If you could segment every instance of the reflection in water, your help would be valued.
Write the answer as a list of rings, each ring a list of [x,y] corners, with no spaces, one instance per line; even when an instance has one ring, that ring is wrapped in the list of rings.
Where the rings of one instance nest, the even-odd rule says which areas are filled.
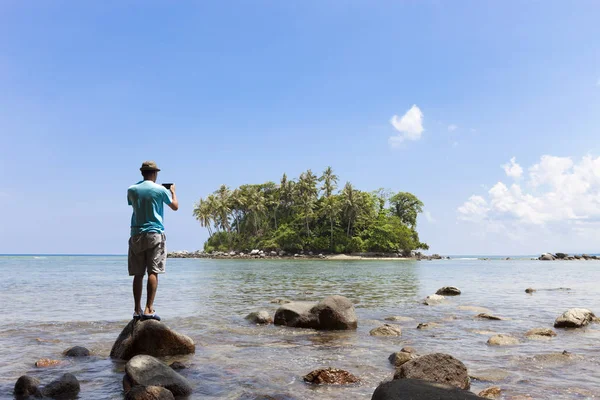
[[[156,305],[166,325],[193,338],[197,345],[196,354],[169,358],[166,362],[179,361],[189,367],[180,371],[195,386],[192,398],[215,399],[368,399],[379,382],[393,374],[388,355],[406,346],[413,346],[419,353],[446,352],[462,360],[474,373],[500,369],[501,385],[508,397],[529,393],[533,398],[578,399],[589,397],[600,384],[600,326],[594,325],[579,331],[558,331],[557,337],[547,341],[526,340],[523,333],[532,328],[551,327],[554,319],[568,308],[580,306],[600,311],[600,263],[578,262],[543,264],[533,261],[481,261],[445,260],[437,262],[375,261],[364,262],[348,261],[323,262],[304,260],[277,261],[169,260],[167,275],[161,277]],[[47,383],[66,371],[75,374],[82,384],[81,399],[122,399],[123,363],[108,359],[110,348],[131,315],[131,284],[124,257],[49,257],[45,259],[0,257],[0,303],[5,311],[0,329],[0,399],[9,399],[18,376],[28,373]],[[279,306],[270,301],[275,298],[316,302],[331,294],[345,295],[355,303],[359,324],[357,331],[329,332],[249,324],[243,316],[262,308],[273,314]],[[313,369],[330,366],[345,369],[360,377],[361,384],[350,387],[323,387],[306,385],[301,378]],[[77,344],[88,347],[94,355],[89,359],[71,360],[55,368],[36,369],[33,362],[41,358],[62,359],[62,351]],[[419,300],[446,285],[458,286],[464,293],[439,306],[423,306]],[[520,337],[521,345],[502,348],[487,346],[486,340],[496,332]],[[401,337],[371,337],[368,331],[384,323],[398,324],[403,330]],[[528,286],[543,288],[568,286],[571,291],[540,291],[528,296],[523,291]],[[482,309],[510,320],[490,321],[473,318]],[[473,380],[472,386],[475,393],[491,384],[486,381]],[[429,330],[416,330],[417,324],[428,322],[440,324]],[[384,320],[391,316],[411,317],[396,322]],[[560,356],[565,349],[575,355],[568,359]]]

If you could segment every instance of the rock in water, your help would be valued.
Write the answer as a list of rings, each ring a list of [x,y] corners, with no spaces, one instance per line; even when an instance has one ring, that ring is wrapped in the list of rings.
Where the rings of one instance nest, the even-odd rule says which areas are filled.
[[[401,379],[405,378],[414,379],[418,379],[450,385],[458,388],[468,390],[470,387],[470,381],[466,366],[462,362],[448,354],[438,353],[434,353],[428,355],[422,356],[405,363],[397,369],[393,379]]]
[[[75,376],[71,374],[67,373],[60,378],[52,382],[44,387],[42,391],[43,396],[53,398],[58,398],[63,399],[72,398],[76,397],[80,390],[80,386],[79,382]]]
[[[125,397],[125,400],[174,400],[175,398],[173,394],[167,389],[162,387],[156,386],[135,386],[128,391]]]
[[[388,324],[385,324],[381,326],[376,328],[375,328],[370,331],[370,335],[373,336],[401,336],[402,332],[401,328],[397,326]]]
[[[493,386],[495,387],[490,387],[484,390],[479,393],[479,396],[488,399],[498,399],[501,394],[501,390],[499,387]]]
[[[439,289],[436,293],[437,295],[448,296],[456,296],[461,294],[461,291],[456,287],[451,286],[447,286]]]
[[[393,364],[396,368],[411,360],[417,357],[412,354],[407,352],[401,351],[400,352],[392,353],[388,358],[388,359],[392,365]]]
[[[128,360],[137,355],[144,354],[159,357],[190,354],[195,352],[195,345],[191,338],[185,335],[180,334],[169,328],[165,324],[155,320],[139,321],[132,320],[123,330],[112,347],[110,357],[118,359]]]
[[[351,330],[357,328],[357,319],[353,305],[350,300],[342,296],[329,296],[320,302],[316,304],[308,302],[294,302],[283,305],[276,311],[274,321],[275,325],[282,325],[301,328],[310,328],[322,330]]]
[[[67,357],[86,357],[90,356],[90,352],[87,348],[80,346],[75,346],[65,351],[64,354]]]
[[[530,330],[526,332],[525,336],[531,338],[549,338],[557,336],[557,335],[552,329],[548,328],[536,328]]]
[[[274,325],[282,325],[291,327],[308,328],[313,328],[316,324],[315,317],[309,312],[316,303],[308,302],[290,302],[282,305],[276,312],[274,318]]]
[[[555,257],[552,255],[548,253],[543,253],[539,258],[539,260],[550,261],[555,260]]]
[[[443,303],[445,301],[445,297],[440,295],[435,294],[433,295],[427,296],[427,297],[423,302],[423,304],[428,305],[435,305]]]
[[[555,320],[554,327],[559,328],[579,328],[587,325],[596,319],[594,313],[587,309],[578,308],[574,308],[568,310]]]
[[[32,396],[41,397],[41,394],[39,390],[40,381],[36,378],[25,375],[19,378],[16,383],[14,389],[14,395],[19,398],[20,397],[26,398],[24,397]]]
[[[515,345],[519,344],[519,340],[517,338],[507,335],[499,334],[494,336],[493,336],[486,342],[490,345],[495,346],[502,346]]]
[[[532,288],[527,288],[525,291],[525,292],[530,294],[536,292],[536,290]]]
[[[325,330],[350,330],[357,329],[357,318],[354,307],[351,301],[345,297],[337,295],[332,296],[328,296],[310,310],[311,314],[315,315],[318,322],[318,329]]]
[[[476,318],[492,320],[503,320],[503,318],[486,313],[481,313],[477,315]]]
[[[53,360],[45,358],[46,359],[41,359],[36,361],[35,366],[39,368],[44,368],[57,366],[62,364],[63,363],[59,360]]]
[[[371,400],[465,400],[483,399],[468,390],[463,390],[452,386],[438,383],[415,379],[401,379],[399,380],[394,380],[382,383],[377,387],[372,396]]]
[[[128,391],[129,387],[133,387],[137,385],[148,386],[159,386],[167,389],[175,396],[186,396],[190,395],[192,391],[192,387],[185,378],[177,373],[166,364],[151,356],[145,355],[137,355],[128,361],[125,368],[124,390]]]
[[[248,320],[253,323],[258,324],[269,324],[273,321],[271,317],[268,312],[264,310],[260,310],[260,311],[249,313],[244,319]]]
[[[358,378],[347,371],[339,369],[333,368],[325,368],[323,369],[319,369],[311,372],[304,377],[304,381],[307,382],[317,384],[350,384],[359,382]]]

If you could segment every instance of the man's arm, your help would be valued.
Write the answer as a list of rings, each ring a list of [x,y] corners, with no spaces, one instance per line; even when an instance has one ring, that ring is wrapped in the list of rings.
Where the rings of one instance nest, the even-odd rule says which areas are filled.
[[[178,209],[178,202],[175,191],[175,184],[173,184],[169,189],[171,193],[172,199],[170,204],[168,204],[171,209],[175,211],[179,210]]]

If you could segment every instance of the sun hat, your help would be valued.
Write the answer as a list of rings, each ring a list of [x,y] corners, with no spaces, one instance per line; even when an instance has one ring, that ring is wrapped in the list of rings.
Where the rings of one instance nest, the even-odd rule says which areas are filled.
[[[140,171],[160,171],[160,170],[157,166],[157,164],[153,161],[144,161],[141,166]]]

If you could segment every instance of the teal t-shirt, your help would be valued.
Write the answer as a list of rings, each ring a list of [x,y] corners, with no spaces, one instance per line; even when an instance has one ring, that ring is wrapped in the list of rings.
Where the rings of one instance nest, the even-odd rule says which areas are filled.
[[[156,232],[161,233],[164,231],[163,220],[163,204],[171,205],[172,201],[171,192],[164,187],[149,180],[145,180],[133,185],[128,188],[127,194],[128,204],[133,207],[133,212],[131,220],[131,236],[147,232]]]

